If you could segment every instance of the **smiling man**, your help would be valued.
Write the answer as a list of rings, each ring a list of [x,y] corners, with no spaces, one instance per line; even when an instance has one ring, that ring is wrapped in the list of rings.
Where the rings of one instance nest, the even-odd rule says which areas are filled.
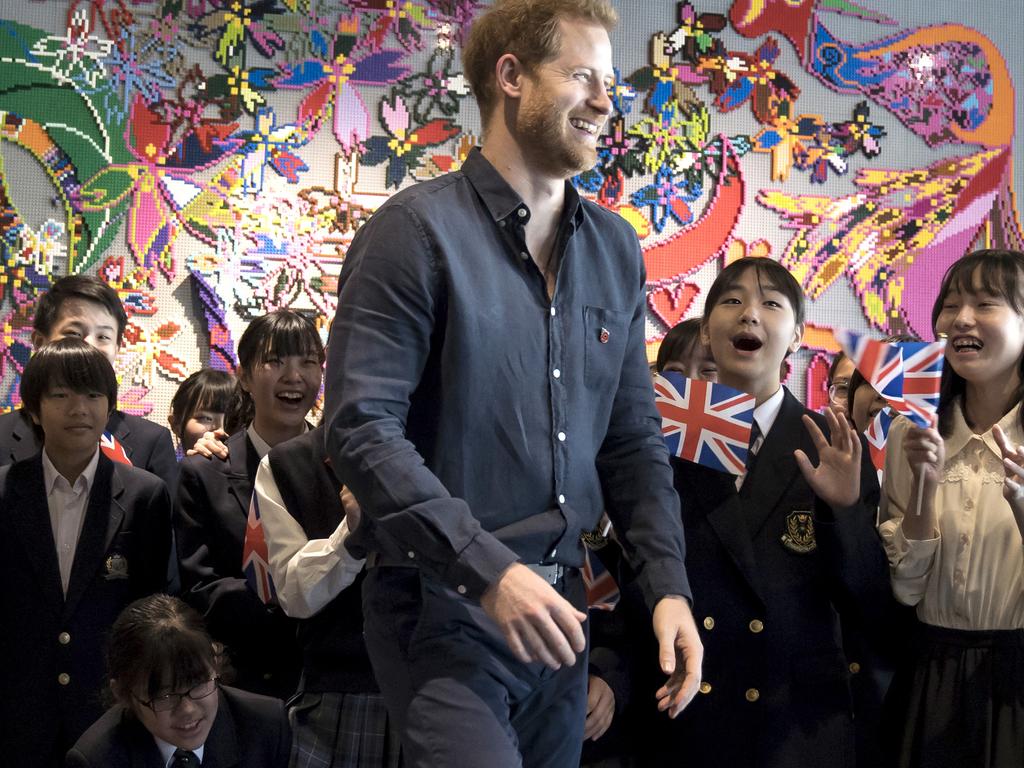
[[[677,715],[697,691],[702,653],[690,610],[678,505],[651,391],[644,350],[645,273],[635,233],[621,218],[579,197],[568,180],[596,163],[598,137],[612,109],[607,93],[613,74],[609,35],[616,14],[604,0],[499,0],[475,22],[464,49],[464,69],[481,109],[485,146],[472,152],[460,170],[402,191],[387,202],[359,232],[347,254],[328,356],[326,439],[333,466],[364,507],[364,521],[349,543],[370,553],[363,593],[367,643],[380,687],[401,732],[408,765],[568,766],[578,764],[586,710],[586,623],[581,534],[594,528],[606,508],[637,571],[660,645],[660,665],[669,680],[659,693],[661,708]]]

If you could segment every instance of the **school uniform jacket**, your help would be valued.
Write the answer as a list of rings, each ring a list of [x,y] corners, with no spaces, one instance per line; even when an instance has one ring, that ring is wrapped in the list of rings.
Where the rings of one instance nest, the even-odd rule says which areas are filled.
[[[891,599],[884,553],[874,525],[879,489],[868,460],[861,467],[862,502],[849,509],[833,510],[813,496],[792,454],[799,447],[817,465],[817,454],[800,417],[807,412],[827,433],[822,416],[807,411],[788,390],[777,416],[739,493],[733,476],[674,459],[675,482],[681,498],[688,551],[686,565],[694,595],[693,611],[705,650],[701,693],[675,721],[650,713],[658,731],[651,765],[673,765],[787,768],[854,765],[854,738],[848,664],[842,650],[838,611],[853,611],[864,621]]]
[[[177,473],[177,461],[169,430],[149,420],[115,410],[110,415],[106,428],[124,448],[125,453],[133,465],[149,471],[164,481],[170,491],[174,489]],[[20,409],[0,416],[0,466],[29,458],[40,452],[42,445],[30,417],[24,410]]]
[[[204,746],[202,768],[286,768],[289,758],[291,735],[283,704],[280,700],[224,686],[219,691],[218,712]],[[164,764],[152,735],[124,707],[116,706],[108,711],[88,729],[67,755],[65,766],[69,768],[164,768]]]
[[[129,601],[163,590],[170,545],[170,498],[163,482],[146,471],[99,457],[65,598],[63,593],[46,496],[41,454],[0,469],[0,522],[5,533],[0,538],[0,613],[6,622],[0,636],[0,762],[17,766],[57,765],[64,752],[103,710],[99,698],[106,685],[104,646],[110,626]]]
[[[295,639],[296,623],[277,608],[264,605],[246,583],[242,569],[244,541],[250,503],[260,457],[242,428],[227,439],[228,460],[191,456],[182,461],[174,508],[174,527],[179,556],[182,597],[203,615],[212,636],[227,646],[236,675],[232,684],[247,690],[288,699],[295,691],[299,677],[300,653]]]

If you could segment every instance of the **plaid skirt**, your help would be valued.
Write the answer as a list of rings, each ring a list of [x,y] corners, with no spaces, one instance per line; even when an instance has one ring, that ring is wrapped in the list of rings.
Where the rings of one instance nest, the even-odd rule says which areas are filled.
[[[382,696],[378,694],[303,693],[291,702],[289,714],[293,740],[290,768],[397,768],[401,765],[399,735],[390,722]]]

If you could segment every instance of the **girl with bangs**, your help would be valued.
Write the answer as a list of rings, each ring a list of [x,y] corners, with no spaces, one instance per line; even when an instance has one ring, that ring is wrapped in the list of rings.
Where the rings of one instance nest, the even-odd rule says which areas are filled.
[[[219,647],[208,634],[199,615],[179,599],[161,594],[135,601],[122,612],[112,627],[107,655],[110,690],[116,704],[84,733],[67,756],[66,768],[127,768],[140,765],[179,768],[198,766],[245,766],[249,768],[284,768],[288,765],[291,737],[282,701],[219,685],[221,655]]]
[[[168,420],[173,435],[177,438],[179,449],[179,459],[188,453],[205,433],[222,430],[227,409],[235,390],[235,378],[229,373],[209,368],[205,368],[190,375],[178,388],[171,402]]]
[[[299,671],[299,654],[295,639],[295,624],[275,606],[265,604],[247,585],[243,572],[243,550],[251,497],[259,462],[273,447],[308,431],[307,417],[320,389],[325,348],[312,321],[291,310],[279,310],[253,320],[239,341],[236,391],[225,416],[227,459],[190,455],[182,463],[175,504],[174,526],[177,540],[184,599],[202,613],[213,637],[226,645],[239,688],[286,698],[296,690]]]
[[[1024,445],[1024,414],[1020,413],[1024,384],[1024,253],[981,249],[954,263],[945,275],[932,314],[935,334],[948,339],[937,428],[923,429],[898,419],[889,435],[880,528],[890,562],[893,590],[898,600],[915,608],[922,625],[910,644],[910,658],[896,674],[887,703],[886,747],[895,766],[1016,766],[1024,763]]]

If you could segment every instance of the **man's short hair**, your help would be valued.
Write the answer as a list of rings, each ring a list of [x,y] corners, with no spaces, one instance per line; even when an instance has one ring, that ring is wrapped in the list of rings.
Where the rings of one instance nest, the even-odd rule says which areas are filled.
[[[617,24],[617,13],[607,0],[498,0],[474,21],[465,44],[462,56],[464,73],[471,86],[485,124],[498,98],[494,75],[497,60],[506,53],[514,54],[528,71],[557,55],[561,46],[559,19],[580,19],[597,23],[609,31]]]
[[[117,324],[117,344],[120,346],[127,323],[127,316],[122,303],[116,291],[96,276],[74,274],[60,278],[53,285],[39,300],[33,323],[34,330],[43,336],[48,338],[59,317],[61,307],[65,301],[76,298],[94,302],[103,306],[113,317]]]
[[[118,389],[117,379],[111,363],[104,354],[79,338],[67,337],[42,346],[30,358],[24,369],[20,384],[20,393],[24,408],[31,415],[39,417],[42,397],[54,386],[65,387],[79,394],[99,392],[107,396],[109,412],[116,408]]]

